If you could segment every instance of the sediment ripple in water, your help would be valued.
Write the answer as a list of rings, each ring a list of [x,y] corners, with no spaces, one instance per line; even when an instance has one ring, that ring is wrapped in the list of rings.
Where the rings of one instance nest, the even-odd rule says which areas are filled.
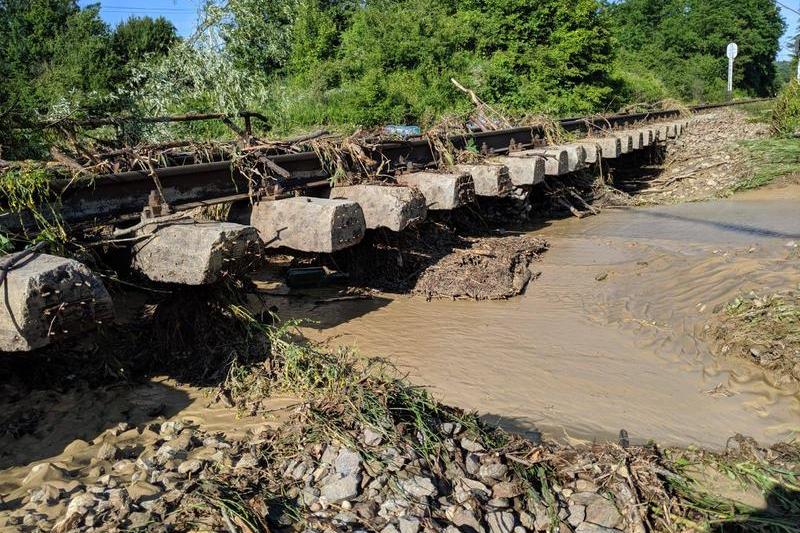
[[[797,256],[788,244],[800,238],[800,188],[796,187],[720,201],[605,213],[592,219],[559,221],[539,232],[553,245],[540,264],[542,275],[522,297],[503,302],[426,301],[420,298],[395,297],[386,306],[359,313],[360,301],[311,310],[298,305],[290,313],[317,318],[343,313],[355,319],[314,333],[320,337],[338,336],[336,342],[357,345],[364,353],[385,355],[410,372],[416,382],[427,384],[445,401],[481,413],[513,430],[586,439],[614,438],[622,427],[638,442],[654,439],[663,444],[723,447],[728,437],[739,432],[767,443],[790,438],[800,427],[800,398],[796,391],[772,388],[757,369],[743,362],[713,360],[702,338],[703,326],[715,307],[745,290],[796,285],[800,282]]]

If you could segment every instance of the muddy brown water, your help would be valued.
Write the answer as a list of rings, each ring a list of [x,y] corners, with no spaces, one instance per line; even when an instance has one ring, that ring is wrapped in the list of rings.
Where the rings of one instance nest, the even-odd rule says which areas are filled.
[[[297,302],[280,306],[283,316],[309,317],[320,322],[305,330],[313,337],[357,347],[362,353],[386,356],[445,402],[475,411],[507,428],[535,437],[540,434],[568,440],[614,440],[624,428],[634,443],[653,439],[663,445],[698,445],[720,449],[733,434],[742,432],[766,444],[793,438],[800,427],[800,396],[796,389],[774,388],[759,369],[743,361],[714,359],[703,339],[703,327],[715,308],[743,291],[800,284],[800,186],[744,193],[731,199],[652,208],[608,211],[595,218],[558,220],[536,231],[553,245],[540,264],[541,276],[522,297],[503,302],[427,301],[417,297],[391,297],[378,303],[358,301],[321,305]]]
[[[542,274],[522,297],[500,302],[426,301],[419,297],[388,297],[321,305],[310,299],[279,298],[274,300],[284,318],[307,317],[320,322],[306,331],[316,338],[357,346],[364,354],[385,355],[445,402],[478,412],[512,431],[565,439],[598,440],[615,439],[623,427],[635,443],[653,439],[664,445],[701,445],[719,449],[733,433],[744,433],[766,443],[792,438],[800,426],[800,393],[773,387],[755,367],[738,361],[714,361],[702,339],[703,325],[716,305],[733,297],[738,291],[800,283],[800,249],[786,245],[800,243],[800,186],[751,192],[729,200],[646,209],[610,211],[589,219],[557,221],[535,231],[553,244],[539,265]],[[146,385],[70,392],[40,391],[6,408],[28,410],[38,420],[34,432],[15,439],[7,435],[0,438],[0,498],[11,500],[44,481],[31,468],[46,462],[67,468],[72,476],[86,481],[98,476],[91,459],[104,442],[120,442],[109,430],[122,421],[137,425],[176,419],[235,436],[259,424],[280,422],[280,415],[241,418],[235,409],[215,405],[206,391],[159,378]],[[276,413],[296,402],[290,398],[273,398]]]

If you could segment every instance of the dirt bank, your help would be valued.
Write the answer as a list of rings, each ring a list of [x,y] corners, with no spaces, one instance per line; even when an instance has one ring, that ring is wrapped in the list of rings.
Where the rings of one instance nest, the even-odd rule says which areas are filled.
[[[672,142],[648,164],[634,169],[622,169],[612,176],[616,186],[633,195],[627,201],[617,200],[630,205],[655,205],[704,200],[729,196],[744,185],[756,170],[757,159],[741,142],[768,138],[769,129],[766,124],[755,122],[752,116],[740,109],[729,108],[702,113],[692,117],[690,126],[681,137]]]
[[[792,473],[798,471],[798,450],[789,446],[764,449],[745,439],[735,439],[727,453],[718,455],[629,445],[623,433],[618,444],[573,447],[549,443],[535,444],[482,423],[476,417],[440,404],[421,389],[410,385],[384,364],[305,343],[289,335],[289,331],[265,326],[271,345],[269,370],[261,369],[275,389],[292,393],[303,401],[278,426],[253,426],[243,435],[224,435],[178,420],[138,425],[117,424],[88,441],[74,440],[57,460],[45,460],[30,468],[15,489],[4,485],[0,525],[15,531],[241,531],[302,530],[407,532],[430,531],[488,531],[495,533],[531,531],[618,532],[666,531],[729,524],[764,524],[791,529],[799,516]],[[742,483],[742,489],[714,480],[730,474]]]
[[[462,210],[446,217],[435,218],[418,227],[400,233],[371,231],[359,246],[334,254],[332,264],[348,273],[350,282],[359,286],[395,293],[409,293],[429,298],[491,300],[506,299],[523,293],[537,274],[536,264],[547,249],[547,241],[532,235],[505,235],[489,230],[476,214]]]

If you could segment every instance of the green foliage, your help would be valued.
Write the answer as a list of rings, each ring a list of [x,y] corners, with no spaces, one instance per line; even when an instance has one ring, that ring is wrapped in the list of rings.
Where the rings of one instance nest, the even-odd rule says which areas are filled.
[[[35,242],[48,241],[53,244],[52,249],[56,250],[61,248],[67,237],[58,212],[54,205],[57,201],[57,197],[51,193],[50,185],[51,177],[43,166],[36,164],[24,163],[18,167],[0,174],[0,197],[3,201],[2,211],[20,216],[27,215],[31,217],[36,227],[36,235]],[[7,239],[0,237],[0,247],[4,248],[8,247]]]
[[[161,18],[130,19],[112,31],[99,18],[98,6],[79,7],[76,0],[0,0],[0,143],[7,157],[44,156],[41,132],[13,130],[14,126],[71,117],[117,113],[140,115],[215,111],[232,113],[251,107],[269,118],[273,136],[320,125],[336,129],[396,122],[429,126],[444,115],[470,113],[473,104],[449,82],[453,77],[505,114],[573,115],[613,110],[629,104],[678,97],[699,100],[720,100],[725,92],[725,46],[731,39],[740,43],[736,86],[748,94],[768,94],[778,86],[774,58],[784,25],[772,0],[627,0],[612,3],[601,0],[223,0],[205,0],[197,33],[188,40],[177,39],[173,25]],[[206,138],[230,135],[222,125],[210,124],[129,126],[125,132],[130,142],[188,136]]]
[[[740,144],[747,152],[749,156],[748,160],[751,170],[746,178],[739,183],[735,190],[753,189],[771,183],[777,179],[800,176],[800,138],[765,138],[760,140],[744,141]]]
[[[780,47],[779,39],[786,27],[773,0],[625,0],[608,6],[627,70],[631,69],[635,72],[643,70],[654,73],[671,94],[694,100],[721,100],[725,94],[727,72],[726,45],[732,41],[738,42],[739,50],[734,77],[734,87],[747,94],[767,96],[776,88],[777,76],[774,58]]]
[[[110,46],[118,62],[122,65],[130,68],[154,55],[165,55],[174,42],[178,39],[175,27],[163,17],[154,18],[148,17],[132,17],[117,26],[110,38]]]
[[[800,82],[793,80],[785,86],[775,101],[773,109],[771,126],[774,134],[778,136],[785,137],[794,136],[800,132]]]
[[[162,63],[151,66],[145,76],[148,81],[134,98],[145,111],[225,110],[256,107],[271,119],[275,134],[319,124],[369,126],[389,122],[414,122],[428,125],[444,114],[471,110],[471,102],[449,82],[453,77],[476,91],[484,100],[511,113],[547,112],[561,115],[601,110],[612,101],[611,64],[614,49],[599,0],[511,0],[376,0],[372,2],[317,0],[233,0],[207,3],[201,31],[183,46],[179,43]]]
[[[176,37],[174,28],[164,19],[131,19],[113,31],[99,17],[99,4],[80,8],[75,0],[0,0],[0,148],[2,156],[15,158],[43,157],[45,141],[40,130],[19,131],[13,128],[45,121],[52,122],[61,118],[119,112],[127,103],[116,95],[118,86],[130,76],[129,64],[141,61],[145,55],[164,53]]]

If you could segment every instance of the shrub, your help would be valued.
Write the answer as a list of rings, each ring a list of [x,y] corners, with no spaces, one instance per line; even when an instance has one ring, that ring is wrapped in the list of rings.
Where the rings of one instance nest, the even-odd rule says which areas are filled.
[[[793,80],[783,88],[774,105],[772,117],[772,130],[775,135],[783,137],[795,136],[800,134],[800,82]]]

